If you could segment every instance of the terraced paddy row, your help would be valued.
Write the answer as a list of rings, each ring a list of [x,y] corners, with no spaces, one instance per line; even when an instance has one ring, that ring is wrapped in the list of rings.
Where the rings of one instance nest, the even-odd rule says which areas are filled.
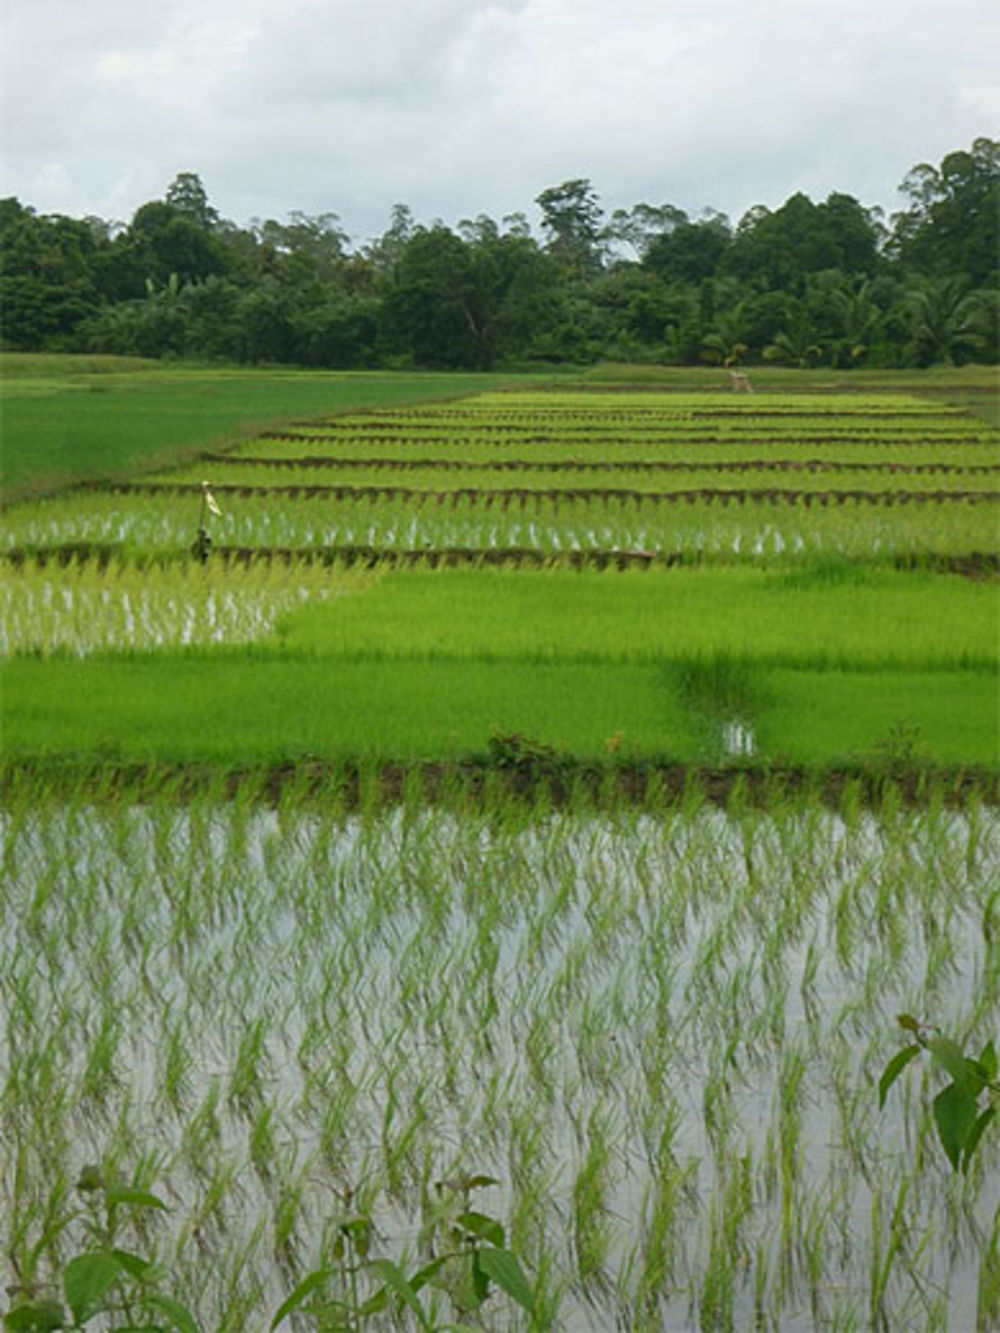
[[[551,491],[437,496],[423,491],[410,496],[362,493],[350,497],[291,497],[275,491],[228,498],[220,516],[210,520],[210,532],[216,548],[326,552],[360,548],[400,552],[527,550],[558,557],[581,552],[639,552],[647,555],[699,559],[769,561],[830,554],[859,559],[900,559],[996,552],[998,512],[994,501],[967,498],[880,503],[821,492],[754,499],[726,493],[710,498],[698,493],[659,503],[636,495],[618,497],[611,492],[568,498]],[[198,529],[200,494],[174,494],[168,485],[158,494],[75,493],[11,512],[3,534],[6,551],[32,553],[74,544],[112,547],[126,553],[178,553],[189,549]]]
[[[649,395],[549,393],[492,395],[404,411],[350,414],[302,433],[311,463],[296,474],[290,454],[260,463],[261,438],[211,460],[216,514],[203,499],[205,464],[84,489],[8,510],[4,541],[11,560],[5,608],[8,652],[202,651],[254,644],[326,709],[320,750],[344,759],[354,748],[391,757],[487,755],[492,727],[525,730],[592,760],[620,732],[631,759],[660,761],[729,760],[866,763],[902,724],[918,729],[927,758],[987,764],[995,757],[997,620],[994,584],[960,584],[938,568],[988,577],[998,561],[997,440],[976,421],[905,398],[822,400]],[[205,660],[198,668],[207,707],[226,717],[225,690],[239,679],[244,712],[220,730],[196,707],[180,726],[158,716],[179,703],[168,665],[153,657],[142,687],[159,703],[134,735],[104,707],[78,725],[53,701],[54,730],[85,749],[102,728],[123,755],[168,757],[177,744],[217,757],[247,744],[258,759],[279,758],[282,745],[311,749],[299,720],[261,695],[259,683],[273,671]],[[845,445],[798,442],[796,432],[816,408],[838,431],[874,416],[886,433],[888,457],[865,471],[840,456]],[[640,421],[677,441],[657,443],[641,471],[593,464],[622,462],[602,444],[574,460],[581,420],[622,442]],[[460,457],[471,421],[522,430],[516,467],[490,474],[481,439],[478,456]],[[776,416],[793,425],[772,468],[726,472],[739,449],[756,459]],[[397,435],[391,484],[361,456],[368,429],[383,436],[388,424]],[[704,412],[724,416],[740,440],[723,445],[690,439],[687,427]],[[100,695],[119,667],[75,668],[80,687]],[[426,451],[418,426],[449,432],[454,459]],[[7,675],[31,717],[40,705],[22,666]],[[965,442],[915,445],[905,443],[930,423]],[[208,529],[212,551],[204,568],[188,557],[199,523]],[[19,753],[30,754],[34,729],[13,718],[7,734]],[[690,669],[716,660],[722,673],[689,690]],[[458,563],[475,571],[422,580],[415,571]],[[244,715],[262,706],[274,721],[248,734]],[[511,572],[491,580],[475,566],[502,560]],[[614,673],[631,672],[627,698],[615,698]],[[944,703],[958,679],[933,673],[968,672],[954,703]],[[830,489],[844,479],[864,481],[866,490]],[[137,668],[125,669],[118,688],[123,699]],[[646,584],[613,571],[647,569]],[[483,597],[491,612],[484,628],[476,616]],[[607,687],[613,693],[597,708],[591,694]],[[801,697],[804,715],[788,705],[790,689]],[[846,707],[858,725],[836,723]],[[345,437],[358,452],[344,460]]]

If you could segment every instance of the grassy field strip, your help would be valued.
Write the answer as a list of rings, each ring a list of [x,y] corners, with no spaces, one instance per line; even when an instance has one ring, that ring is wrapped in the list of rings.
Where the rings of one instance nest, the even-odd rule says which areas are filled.
[[[48,659],[42,672],[31,658],[13,658],[4,663],[1,711],[6,756],[100,753],[121,760],[187,758],[227,765],[315,757],[327,759],[388,755],[401,759],[486,753],[492,733],[523,731],[582,754],[604,756],[616,733],[626,730],[644,750],[667,749],[694,755],[700,746],[691,717],[659,667],[600,663],[560,663],[448,661],[401,663],[374,659],[345,660],[243,653],[194,652]]]
[[[260,641],[250,662],[238,654],[99,657],[76,685],[45,703],[55,674],[40,677],[30,657],[5,667],[5,747],[29,755],[49,731],[57,747],[81,754],[94,745],[139,758],[235,757],[277,761],[283,752],[344,759],[354,751],[411,758],[485,751],[493,730],[524,731],[569,751],[601,757],[615,737],[628,756],[676,760],[747,758],[815,762],[825,751],[855,761],[888,742],[893,722],[917,726],[929,758],[989,763],[997,748],[995,596],[992,587],[948,576],[861,572],[850,565],[824,563],[797,571],[683,570],[638,573],[488,572],[379,575],[302,566],[137,570],[126,564],[61,571],[29,563],[4,583],[6,651],[91,654],[110,648],[172,648],[185,643]],[[753,742],[732,743],[737,724]],[[49,666],[72,676],[70,661]],[[85,697],[88,716],[73,721]]]
[[[713,393],[649,392],[633,387],[626,395],[603,392],[593,387],[582,393],[578,386],[554,386],[539,392],[538,388],[487,390],[468,406],[445,410],[444,414],[474,417],[485,412],[500,421],[519,418],[527,414],[542,420],[551,415],[567,416],[582,420],[610,416],[623,421],[651,415],[657,418],[678,416],[707,417],[807,417],[811,418],[865,416],[874,418],[910,416],[931,417],[952,417],[961,415],[960,409],[910,394],[856,393],[845,391],[834,396],[804,390],[791,394],[732,395],[718,380],[719,390]],[[435,408],[418,412],[422,417],[435,415]]]
[[[6,758],[101,755],[106,761],[210,761],[222,765],[385,757],[400,759],[488,757],[492,735],[521,733],[583,759],[672,762],[744,761],[855,766],[893,756],[948,765],[994,765],[1000,726],[995,670],[883,670],[877,672],[791,669],[725,662],[721,682],[712,666],[606,662],[357,659],[193,651],[38,661],[18,656],[4,662],[1,713]]]
[[[799,570],[763,572],[750,569],[682,570],[612,574],[564,572],[512,573],[487,571],[391,574],[369,584],[361,596],[305,607],[282,618],[276,640],[282,651],[305,650],[321,656],[440,657],[547,661],[557,659],[657,662],[732,658],[771,665],[873,669],[956,667],[987,669],[1000,665],[1000,651],[994,619],[996,596],[993,587],[944,575],[864,572],[834,561]]]
[[[750,418],[724,429],[713,423],[655,422],[615,427],[606,417],[595,418],[594,426],[581,427],[564,418],[555,418],[548,424],[527,416],[521,426],[491,427],[488,416],[474,423],[455,418],[407,418],[401,414],[366,420],[353,414],[336,424],[263,432],[259,438],[268,442],[323,441],[328,440],[390,442],[417,444],[475,441],[502,450],[518,445],[537,445],[559,440],[577,447],[601,446],[614,449],[629,444],[668,446],[689,443],[703,446],[743,444],[751,440],[792,446],[800,442],[821,445],[870,447],[897,444],[903,452],[928,442],[944,446],[989,443],[991,433],[987,428],[962,417],[937,429],[895,418],[880,429],[853,429],[838,418],[831,427],[822,428],[807,419],[778,426]]]
[[[439,456],[447,463],[512,464],[527,462],[595,465],[634,462],[638,463],[739,464],[758,459],[769,463],[809,463],[816,462],[907,467],[943,465],[995,466],[999,451],[995,437],[899,443],[898,437],[868,442],[829,437],[817,438],[799,435],[785,440],[757,436],[723,440],[697,440],[686,433],[676,439],[639,438],[580,441],[550,435],[511,441],[504,446],[477,434],[437,435],[418,441],[413,437],[358,434],[346,431],[342,435],[262,435],[225,454],[211,454],[211,466],[235,466],[266,454],[267,461],[334,458],[362,461],[373,458],[419,464],[425,459]],[[516,448],[516,456],[507,460],[505,451]]]
[[[393,471],[450,469],[459,471],[482,470],[506,474],[520,471],[591,472],[597,475],[635,471],[718,472],[794,471],[937,474],[944,476],[955,474],[983,475],[1000,473],[1000,463],[957,463],[936,461],[909,465],[890,460],[850,462],[832,459],[759,458],[709,461],[701,457],[684,461],[635,458],[630,460],[593,460],[573,459],[545,461],[521,459],[506,460],[457,458],[368,457],[360,455],[353,457],[322,456],[284,457],[208,455],[200,462],[224,467],[227,484],[246,476],[266,475],[273,469],[307,474],[314,469]],[[193,475],[196,469],[172,469],[160,474],[147,474],[144,479],[149,482],[182,480]]]
[[[259,372],[148,368],[117,374],[18,376],[16,371],[0,380],[0,399],[5,447],[0,455],[0,492],[6,500],[22,493],[50,489],[84,478],[125,472],[209,448],[223,440],[258,433],[299,413],[363,407],[370,404],[401,403],[468,392],[495,382],[486,376],[369,373]]]
[[[95,563],[73,564],[67,570],[32,561],[11,570],[0,591],[5,652],[176,647],[192,643],[234,643],[271,638],[275,651],[332,656],[417,657],[645,662],[730,656],[771,665],[874,668],[990,667],[1000,655],[993,619],[996,597],[990,585],[945,575],[868,571],[834,560],[796,570],[686,569],[615,574],[555,570],[517,573],[487,571],[390,574],[323,567],[302,561],[268,566],[164,565],[141,569],[120,560],[103,569]]]
[[[940,460],[943,455],[983,462],[989,449],[996,455],[996,437],[984,430],[944,436],[900,434],[899,430],[873,437],[800,430],[785,436],[742,429],[730,435],[685,431],[657,434],[649,430],[627,435],[615,434],[579,436],[565,430],[546,432],[533,431],[493,438],[487,431],[466,429],[449,433],[375,429],[366,431],[346,426],[338,433],[328,430],[264,433],[229,450],[221,459],[258,452],[272,457],[360,450],[419,458],[426,448],[434,452],[445,450],[454,458],[499,458],[513,450],[538,457],[586,458],[589,454],[597,461],[641,449],[643,457],[698,458],[730,457],[736,462],[762,450],[777,458],[792,457],[804,450],[826,452],[837,457],[856,457],[861,463],[877,457],[879,452],[900,462]]]
[[[0,1117],[18,1146],[17,1171],[0,1173],[0,1206],[9,1224],[0,1277],[34,1271],[30,1247],[87,1163],[169,1200],[144,1235],[205,1330],[261,1333],[300,1275],[324,1261],[324,1232],[346,1205],[377,1222],[376,1252],[413,1263],[442,1182],[474,1170],[497,1178],[480,1205],[501,1217],[538,1290],[538,1329],[782,1328],[988,1328],[1000,1312],[1000,1283],[987,1264],[991,1221],[999,1201],[996,1141],[986,1142],[967,1179],[949,1170],[924,1107],[939,1084],[918,1061],[879,1115],[874,1082],[898,1045],[889,1014],[915,1010],[981,1044],[1000,1021],[1000,968],[984,934],[1000,869],[1000,822],[982,809],[826,813],[809,802],[753,809],[524,813],[497,799],[460,817],[411,802],[388,814],[340,819],[335,794],[270,810],[250,801],[93,805],[85,790],[67,803],[26,780],[9,794],[2,822],[0,996],[13,1021],[0,1057]],[[489,1328],[522,1328],[497,1303],[486,1310]],[[51,1251],[72,1253],[73,1227],[51,1240]]]

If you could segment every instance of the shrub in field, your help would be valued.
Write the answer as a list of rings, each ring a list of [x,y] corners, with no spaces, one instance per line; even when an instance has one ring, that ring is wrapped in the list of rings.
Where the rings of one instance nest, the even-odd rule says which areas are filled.
[[[471,1207],[472,1190],[500,1183],[490,1176],[464,1174],[438,1184],[438,1201],[421,1236],[429,1257],[409,1274],[397,1262],[371,1254],[375,1225],[367,1214],[346,1215],[336,1223],[328,1264],[307,1274],[277,1310],[269,1326],[273,1331],[295,1313],[323,1333],[351,1333],[392,1308],[410,1315],[421,1333],[458,1332],[469,1325],[438,1320],[434,1301],[425,1301],[424,1291],[441,1292],[461,1315],[475,1315],[497,1289],[530,1314],[534,1307],[534,1292],[517,1258],[505,1246],[505,1231],[499,1221]],[[9,1291],[14,1301],[2,1324],[9,1333],[47,1333],[81,1329],[97,1318],[112,1333],[197,1333],[198,1325],[188,1309],[162,1289],[164,1274],[152,1261],[122,1246],[121,1210],[166,1209],[161,1200],[150,1192],[108,1185],[99,1167],[87,1166],[76,1184],[86,1203],[52,1222],[31,1251],[33,1263],[74,1221],[83,1220],[84,1247],[61,1266],[57,1294],[46,1294],[33,1271]]]
[[[488,751],[490,762],[501,769],[508,770],[532,779],[557,775],[566,767],[566,756],[561,756],[555,747],[520,733],[502,734],[495,728],[489,740]]]
[[[338,1226],[331,1257],[336,1263],[309,1273],[277,1311],[270,1325],[272,1332],[293,1313],[308,1316],[323,1333],[347,1333],[362,1328],[369,1319],[395,1306],[401,1314],[408,1311],[421,1333],[460,1333],[470,1325],[438,1320],[432,1303],[424,1302],[423,1291],[446,1291],[451,1304],[463,1315],[476,1315],[496,1287],[530,1314],[534,1308],[534,1293],[516,1257],[505,1246],[504,1227],[495,1219],[471,1208],[470,1195],[475,1188],[500,1183],[490,1176],[466,1175],[438,1184],[439,1205],[433,1210],[423,1235],[431,1256],[409,1274],[390,1259],[369,1257],[374,1225],[365,1215],[345,1218]]]

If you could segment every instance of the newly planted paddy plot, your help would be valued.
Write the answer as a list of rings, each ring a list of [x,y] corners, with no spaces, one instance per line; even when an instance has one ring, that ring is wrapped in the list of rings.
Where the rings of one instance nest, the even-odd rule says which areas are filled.
[[[210,528],[215,547],[265,552],[272,549],[317,553],[356,548],[431,552],[454,548],[473,553],[523,550],[554,555],[570,552],[637,552],[656,557],[755,559],[823,554],[898,559],[997,552],[1000,511],[992,493],[948,499],[910,496],[905,504],[806,492],[756,497],[735,492],[675,494],[665,501],[608,492],[575,497],[552,491],[436,495],[428,493],[295,498],[275,492],[232,497]],[[30,554],[70,545],[113,546],[125,554],[180,553],[189,548],[197,531],[200,495],[174,493],[166,486],[160,494],[78,493],[8,512],[4,533],[5,550]]]
[[[343,571],[334,575],[318,566],[301,562],[291,567],[256,564],[235,575],[220,565],[170,562],[142,567],[118,558],[103,566],[89,560],[60,567],[31,560],[8,571],[0,589],[0,653],[29,652],[87,654],[109,649],[141,651],[182,646],[253,643],[271,635],[280,619],[307,601],[317,604],[371,586],[372,577],[359,571]]]
[[[879,812],[862,812],[849,792],[837,814],[805,798],[753,811],[736,798],[722,811],[691,799],[671,811],[651,791],[648,806],[524,811],[497,786],[484,800],[431,809],[414,797],[392,811],[342,814],[337,790],[288,792],[277,809],[244,798],[106,803],[85,789],[66,803],[25,777],[8,787],[4,816],[0,996],[10,1023],[0,1054],[0,1122],[11,1168],[0,1173],[3,1282],[46,1285],[80,1243],[80,1220],[60,1228],[84,1166],[167,1202],[122,1242],[155,1258],[169,1290],[207,1331],[262,1333],[303,1274],[326,1268],[325,1297],[356,1309],[382,1280],[365,1262],[352,1276],[334,1254],[344,1218],[374,1222],[369,1259],[391,1257],[409,1273],[429,1258],[436,1220],[473,1175],[494,1182],[469,1191],[473,1207],[499,1219],[534,1288],[534,1318],[494,1291],[477,1326],[500,1329],[992,1329],[1000,1318],[1000,1141],[988,1133],[966,1175],[950,1168],[929,1111],[941,1077],[919,1060],[906,1070],[880,1114],[876,1082],[899,1045],[893,1014],[912,1011],[978,1051],[1000,1023],[1000,958],[995,947],[1000,822],[982,807],[905,809],[889,797]],[[462,1318],[459,1291],[443,1282],[420,1293],[436,1323]],[[386,1309],[363,1327],[412,1326]]]

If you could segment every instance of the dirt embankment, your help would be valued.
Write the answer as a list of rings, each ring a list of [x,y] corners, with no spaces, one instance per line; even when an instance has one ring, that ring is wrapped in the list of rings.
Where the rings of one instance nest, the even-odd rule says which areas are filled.
[[[904,805],[917,808],[937,803],[958,808],[971,801],[1000,806],[1000,771],[979,767],[939,767],[881,760],[831,768],[738,765],[717,767],[649,762],[595,763],[560,756],[503,763],[485,760],[329,764],[316,759],[270,766],[227,770],[201,764],[152,764],[47,760],[9,762],[0,769],[0,802],[34,782],[44,795],[86,795],[93,800],[191,800],[208,797],[226,800],[241,797],[275,803],[289,798],[350,813],[417,800],[454,807],[491,809],[512,801],[530,810],[576,806],[599,808],[630,806],[652,810],[706,803],[728,808],[771,808],[808,800],[836,810]]]

